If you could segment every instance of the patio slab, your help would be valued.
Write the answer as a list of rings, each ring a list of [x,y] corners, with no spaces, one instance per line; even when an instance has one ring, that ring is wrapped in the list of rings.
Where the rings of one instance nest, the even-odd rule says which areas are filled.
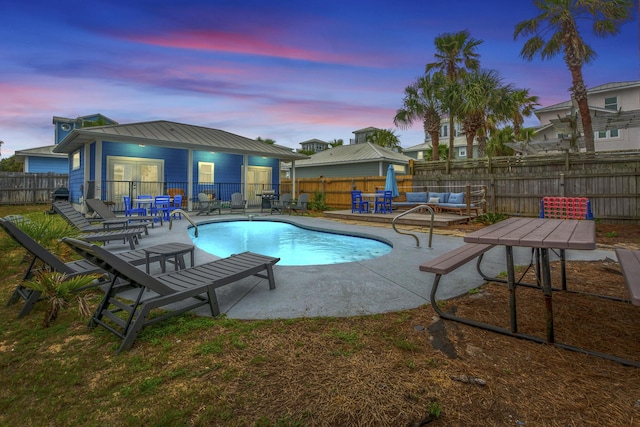
[[[413,237],[396,233],[390,226],[356,226],[326,219],[303,216],[272,216],[266,213],[251,213],[254,220],[282,219],[303,225],[348,233],[353,232],[377,236],[392,243],[394,247],[389,254],[370,260],[328,265],[290,266],[274,266],[276,290],[269,290],[267,280],[255,277],[247,278],[217,290],[221,311],[231,318],[242,319],[259,319],[365,315],[410,309],[429,303],[429,295],[434,275],[419,271],[420,264],[464,244],[462,237],[456,237],[433,234],[432,249],[428,247],[428,233],[416,233],[421,245],[417,247]],[[462,294],[485,283],[475,270],[475,262],[470,262],[443,278],[438,295],[438,299],[448,299]],[[173,221],[170,230],[168,222],[162,227],[157,226],[141,239],[139,248],[170,242],[192,243],[187,231],[189,223],[186,219]],[[504,262],[504,248],[494,248],[485,254],[483,269],[487,274],[496,275],[506,270]],[[592,251],[567,251],[567,259],[599,260],[608,257],[616,259],[613,251],[596,250]],[[198,224],[217,220],[246,219],[248,215],[230,215],[199,217],[193,215],[192,219]],[[515,264],[528,264],[531,257],[531,251],[523,248],[515,248]],[[195,255],[196,265],[220,258],[196,248]],[[125,246],[110,245],[109,250],[127,250]],[[197,314],[207,315],[208,311],[203,308]]]

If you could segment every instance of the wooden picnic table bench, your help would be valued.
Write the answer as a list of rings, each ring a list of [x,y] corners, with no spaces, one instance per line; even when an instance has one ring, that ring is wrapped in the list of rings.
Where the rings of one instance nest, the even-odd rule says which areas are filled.
[[[633,305],[640,305],[640,250],[633,250],[620,248],[616,248],[615,250],[630,297],[630,300]]]
[[[433,308],[440,317],[445,319],[454,320],[476,326],[474,320],[463,319],[445,312],[441,310],[437,303],[436,294],[441,277],[451,272],[472,260],[479,257],[477,266],[479,266],[483,254],[495,246],[491,244],[473,243],[467,243],[467,244],[448,252],[424,263],[419,266],[420,271],[435,273],[435,277],[433,283],[430,295],[430,301]]]

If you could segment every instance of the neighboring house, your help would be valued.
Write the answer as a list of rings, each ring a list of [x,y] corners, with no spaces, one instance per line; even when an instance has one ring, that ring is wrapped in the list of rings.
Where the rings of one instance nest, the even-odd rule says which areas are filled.
[[[310,140],[306,141],[300,143],[302,151],[312,151],[315,153],[328,149],[330,145],[329,143],[315,138]]]
[[[49,173],[66,174],[69,172],[68,167],[68,159],[67,155],[53,152],[55,145],[47,146],[15,151],[15,158],[16,162],[23,163],[23,172],[30,173]]]
[[[279,184],[280,174],[280,160],[292,161],[309,158],[287,148],[258,141],[220,130],[168,121],[147,122],[91,127],[75,128],[55,147],[54,152],[67,154],[69,161],[69,182],[70,198],[73,203],[81,203],[81,197],[96,197],[121,205],[123,196],[136,197],[141,194],[159,195],[167,193],[168,188],[176,187],[182,189],[190,204],[201,190],[216,191],[217,199],[230,200],[231,192],[242,192],[245,199],[254,203],[262,189]]]
[[[467,159],[467,147],[465,134],[460,123],[455,122],[454,127],[454,146],[453,159]],[[425,160],[424,155],[424,151],[432,147],[431,138],[429,134],[425,132],[425,142],[405,149],[403,149],[403,153],[417,160]],[[449,147],[449,121],[447,117],[441,122],[439,144]],[[477,157],[477,144],[474,140],[474,157]]]
[[[60,173],[64,174],[69,173],[68,156],[63,153],[58,153],[54,152],[54,148],[58,144],[74,129],[89,125],[94,123],[115,124],[118,123],[101,114],[91,114],[93,115],[81,116],[74,119],[54,116],[53,118],[54,130],[54,145],[33,148],[24,150],[15,151],[15,158],[17,162],[24,163],[23,172],[40,173]]]
[[[366,140],[368,136],[374,133],[376,131],[381,129],[373,127],[372,127],[369,127],[358,130],[351,132],[354,134],[354,138],[350,139],[350,145],[355,144],[359,144],[368,142]]]
[[[385,176],[389,164],[393,164],[397,174],[407,174],[410,157],[371,143],[360,143],[358,144],[337,146],[311,155],[308,159],[295,161],[295,178],[338,177],[365,176]]]
[[[592,119],[596,151],[608,151],[640,148],[640,129],[637,122],[637,118],[640,107],[640,81],[629,81],[604,84],[588,90],[588,101]],[[531,141],[526,143],[508,144],[517,151],[524,154],[544,152],[567,151],[572,149],[572,141],[576,125],[579,133],[583,132],[578,107],[570,100],[560,103],[537,109],[535,113],[541,123]],[[578,138],[577,145],[584,152],[584,138]]]

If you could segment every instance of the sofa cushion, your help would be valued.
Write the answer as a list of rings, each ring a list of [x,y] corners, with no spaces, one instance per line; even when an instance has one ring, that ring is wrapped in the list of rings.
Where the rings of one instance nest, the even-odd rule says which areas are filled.
[[[429,201],[430,199],[435,197],[439,198],[439,203],[446,203],[448,202],[449,194],[451,193],[446,192],[438,193],[434,192],[430,192],[429,191],[428,196]]]
[[[464,202],[464,193],[451,193],[448,200],[448,203],[455,204],[463,204]]]
[[[428,202],[428,203],[435,204],[440,203],[440,201],[439,197],[431,197]]]
[[[406,195],[406,201],[412,203],[426,203],[427,201],[427,193],[425,192],[407,192]]]

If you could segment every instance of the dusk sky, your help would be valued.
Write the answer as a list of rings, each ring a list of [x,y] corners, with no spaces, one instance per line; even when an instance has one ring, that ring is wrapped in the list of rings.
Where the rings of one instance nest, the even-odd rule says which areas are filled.
[[[54,144],[53,116],[73,118],[98,112],[120,123],[166,120],[220,129],[251,138],[270,138],[290,148],[300,148],[299,143],[314,138],[329,141],[342,138],[347,145],[355,130],[370,126],[395,130],[404,148],[424,142],[421,122],[407,131],[393,127],[394,112],[402,105],[403,90],[424,72],[425,63],[433,62],[434,38],[443,33],[468,29],[473,37],[485,41],[478,48],[482,67],[497,70],[506,84],[529,89],[546,106],[569,99],[570,75],[560,55],[552,61],[526,62],[518,56],[524,40],[513,40],[514,24],[537,15],[532,0],[449,0],[291,1],[145,0],[85,2],[61,0],[56,2],[0,0],[0,134],[2,158],[10,156],[17,150]],[[620,34],[610,39],[593,38],[589,21],[580,22],[582,35],[599,55],[583,72],[587,86],[640,79],[640,57],[636,1],[633,20],[624,25]],[[525,124],[538,124],[534,118]]]

